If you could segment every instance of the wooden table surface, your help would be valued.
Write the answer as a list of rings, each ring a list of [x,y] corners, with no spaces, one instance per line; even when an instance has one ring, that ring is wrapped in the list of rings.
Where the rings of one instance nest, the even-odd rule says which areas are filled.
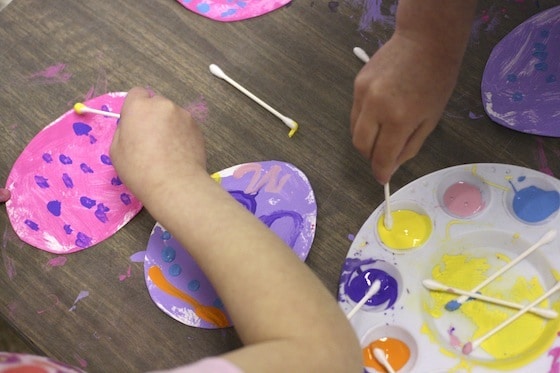
[[[335,296],[340,270],[350,244],[349,235],[357,233],[363,222],[383,200],[383,189],[373,181],[368,163],[353,149],[348,129],[354,77],[363,64],[351,52],[356,45],[371,53],[391,35],[392,23],[370,22],[372,11],[363,4],[373,3],[353,0],[337,2],[298,0],[262,17],[234,23],[219,23],[192,13],[173,0],[148,1],[98,0],[15,0],[0,13],[0,180],[6,180],[14,161],[36,133],[79,101],[111,91],[126,91],[134,86],[146,86],[188,108],[199,121],[207,140],[209,172],[214,172],[240,163],[275,159],[292,163],[305,172],[314,188],[318,205],[318,219],[315,240],[307,262]],[[36,352],[94,372],[116,372],[168,368],[236,348],[241,344],[233,329],[205,330],[185,326],[167,316],[153,304],[147,292],[141,263],[132,263],[129,256],[145,249],[154,221],[145,210],[115,235],[90,249],[68,255],[66,264],[55,268],[46,263],[57,256],[23,244],[14,234],[3,206],[0,210],[1,251],[0,270],[0,316],[12,325]],[[559,139],[526,135],[494,124],[484,113],[480,95],[481,75],[493,45],[526,18],[554,5],[552,0],[526,2],[480,2],[478,15],[491,22],[476,25],[464,62],[459,82],[441,121],[416,158],[404,165],[392,179],[393,191],[430,172],[460,164],[485,162],[514,164],[560,175]],[[267,103],[299,123],[301,128],[291,140],[284,124],[226,83],[209,74],[208,65],[214,62]],[[69,311],[80,291],[90,291],[73,312]]]

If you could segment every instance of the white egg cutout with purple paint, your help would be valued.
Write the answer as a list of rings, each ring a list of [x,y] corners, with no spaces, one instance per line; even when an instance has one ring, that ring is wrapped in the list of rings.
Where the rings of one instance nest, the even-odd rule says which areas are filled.
[[[117,124],[117,119],[93,114],[80,115],[70,110],[41,130],[25,148],[15,162],[7,179],[6,187],[11,193],[11,199],[6,202],[7,213],[14,230],[20,239],[36,248],[57,254],[67,254],[88,248],[111,236],[135,216],[143,206],[123,184],[118,177],[109,157],[109,149]],[[85,102],[86,106],[105,111],[120,112],[126,93],[116,92],[99,96]]]
[[[256,216],[282,239],[303,262],[309,253],[315,235],[317,210],[314,193],[308,180],[303,172],[291,164],[278,161],[265,161],[237,165],[213,174],[213,178],[242,205]],[[191,326],[209,329],[221,328],[231,326],[231,321],[221,301],[206,276],[188,253],[188,248],[183,248],[163,226],[156,224],[153,229],[148,243],[144,262],[145,278],[149,293],[155,304],[164,312],[179,322]]]
[[[482,79],[481,90],[484,107],[491,119],[497,123],[513,130],[543,136],[560,137],[560,6],[556,6],[533,16],[518,26],[499,42],[493,49],[487,62]]]

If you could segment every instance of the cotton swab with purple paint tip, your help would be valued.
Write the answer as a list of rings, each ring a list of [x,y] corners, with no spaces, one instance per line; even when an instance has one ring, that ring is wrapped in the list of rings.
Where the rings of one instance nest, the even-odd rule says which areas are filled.
[[[546,233],[534,244],[508,264],[501,268],[478,285],[469,291],[475,293],[518,263],[538,248],[552,241],[556,236],[557,232],[554,228]],[[463,303],[468,300],[468,296],[463,295],[455,299],[450,301],[445,305],[445,309],[449,311],[454,311],[460,308]]]
[[[534,307],[550,296],[554,293],[560,290],[560,280],[551,288],[545,293],[534,301],[526,306],[522,309],[482,336],[477,339],[473,341],[467,342],[462,348],[462,353],[468,355],[482,343],[489,338],[504,328]]]
[[[388,373],[394,373],[396,372],[389,362],[385,353],[382,349],[378,348],[374,348],[373,351],[374,356],[379,363],[386,369]]]
[[[369,57],[365,51],[362,48],[358,47],[354,47],[353,50],[353,52],[357,58],[358,57],[362,62],[366,63],[369,61]]]
[[[81,115],[87,113],[95,114],[99,115],[108,116],[106,117],[120,118],[120,114],[112,112],[91,108],[82,103],[76,103],[73,108],[76,113]]]
[[[371,285],[369,289],[365,294],[361,300],[356,304],[352,310],[347,313],[347,319],[350,320],[361,307],[374,295],[379,291],[381,286],[381,282],[379,280],[375,280]]]
[[[475,299],[515,309],[522,309],[526,306],[521,304],[507,301],[500,299],[483,295],[479,293],[471,292],[451,287],[431,279],[424,279],[422,282],[425,287],[430,290],[446,292],[455,294],[469,296],[467,297]],[[534,307],[527,311],[544,318],[551,319],[558,317],[558,313],[554,310]]]
[[[298,129],[298,123],[292,119],[287,117],[280,113],[276,110],[257,97],[226,74],[224,72],[221,68],[214,64],[211,64],[209,67],[211,73],[217,77],[222,79],[229,83],[243,93],[267,110],[281,120],[284,124],[290,128],[290,131],[288,135],[291,138],[295,133]]]

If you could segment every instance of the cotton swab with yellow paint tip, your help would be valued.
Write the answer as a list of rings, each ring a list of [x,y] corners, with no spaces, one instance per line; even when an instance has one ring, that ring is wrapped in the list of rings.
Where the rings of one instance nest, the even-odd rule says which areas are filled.
[[[89,107],[82,103],[79,102],[75,104],[73,108],[76,113],[81,115],[84,114],[88,113],[100,115],[107,116],[107,117],[120,118],[120,114],[112,112],[100,110],[92,108]]]
[[[470,298],[482,301],[520,310],[525,307],[525,305],[487,296],[481,294],[451,287],[431,279],[424,279],[422,282],[425,287],[430,290],[468,296]],[[547,319],[554,319],[558,317],[558,313],[554,310],[535,307],[527,311]]]
[[[217,77],[222,79],[229,83],[243,93],[267,110],[274,115],[280,119],[284,124],[290,128],[290,131],[288,135],[291,138],[295,133],[298,129],[298,124],[293,120],[283,115],[260,99],[246,89],[226,74],[224,72],[221,68],[214,64],[211,64],[209,67],[211,73]]]

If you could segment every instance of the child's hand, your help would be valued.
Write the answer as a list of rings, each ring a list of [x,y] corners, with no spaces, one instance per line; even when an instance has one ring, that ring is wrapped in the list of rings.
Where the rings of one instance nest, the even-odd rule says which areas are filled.
[[[433,42],[424,42],[407,38],[396,33],[387,43],[377,51],[355,78],[354,99],[351,115],[351,129],[353,144],[362,155],[370,161],[374,176],[379,183],[385,184],[400,165],[416,155],[427,137],[436,126],[454,87],[460,65],[460,60],[452,60],[442,51],[429,47],[434,46]]]
[[[121,116],[111,147],[111,158],[120,178],[134,194],[138,198],[149,208],[157,204],[166,197],[168,189],[181,184],[188,185],[191,178],[201,175],[208,176],[206,172],[206,158],[203,137],[197,125],[186,110],[182,109],[166,98],[157,95],[152,97],[145,88],[133,88],[128,94],[122,107]]]

